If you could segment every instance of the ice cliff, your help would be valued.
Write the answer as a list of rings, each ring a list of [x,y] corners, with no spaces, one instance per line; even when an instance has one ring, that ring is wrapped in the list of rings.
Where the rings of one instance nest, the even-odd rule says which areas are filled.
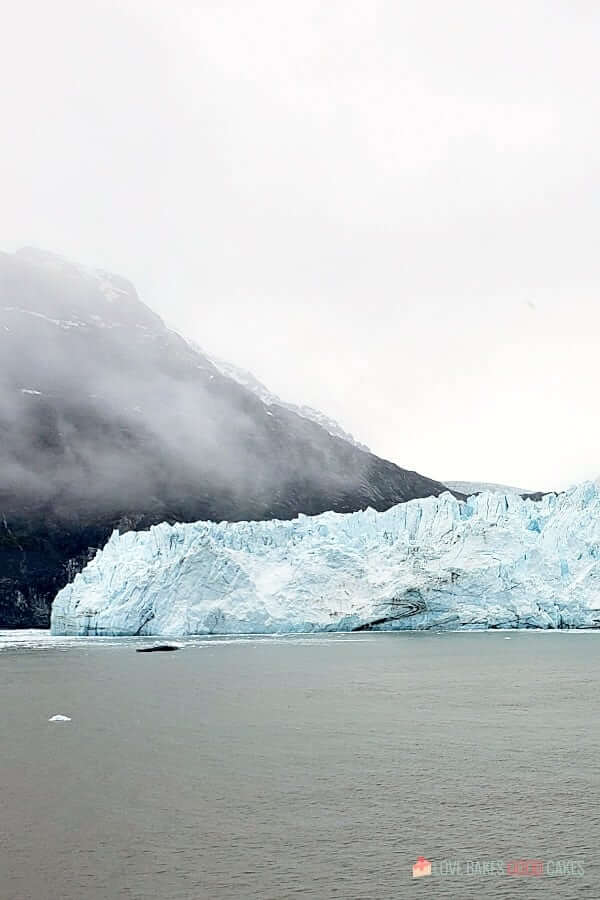
[[[600,487],[594,483],[585,483],[560,495],[550,494],[537,502],[514,495],[486,492],[460,502],[450,494],[406,502],[379,513],[370,509],[350,514],[328,513],[286,521],[157,525],[144,532],[113,533],[107,544],[77,577],[58,594],[52,610],[52,630],[54,634],[131,635],[167,635],[388,628],[401,629],[502,627],[592,627],[600,622]]]

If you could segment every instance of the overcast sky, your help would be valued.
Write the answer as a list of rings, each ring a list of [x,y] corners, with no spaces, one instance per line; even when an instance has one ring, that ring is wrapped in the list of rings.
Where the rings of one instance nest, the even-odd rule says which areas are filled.
[[[0,76],[2,103],[0,246],[8,251],[29,243],[132,278],[142,298],[173,325],[213,353],[249,369],[285,399],[311,404],[332,415],[379,454],[435,478],[500,481],[534,489],[559,487],[600,474],[599,356],[600,344],[600,61],[600,6],[591,0],[502,0],[422,0],[378,2],[123,0],[28,0],[5,7],[0,34]]]

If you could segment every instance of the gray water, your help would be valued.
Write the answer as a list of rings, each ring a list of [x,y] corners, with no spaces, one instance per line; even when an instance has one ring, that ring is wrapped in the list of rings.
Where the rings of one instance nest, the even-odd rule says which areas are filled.
[[[379,634],[192,641],[176,654],[135,654],[135,641],[53,639],[32,634],[0,641],[0,895],[3,900],[280,900],[287,898],[353,900],[423,896],[439,898],[599,898],[600,748],[598,705],[600,634],[497,633],[485,634]],[[469,874],[476,864],[525,858],[577,862],[584,874],[534,877]],[[434,863],[433,876],[412,881],[411,866],[421,853]],[[64,726],[47,722],[56,712],[73,717]]]

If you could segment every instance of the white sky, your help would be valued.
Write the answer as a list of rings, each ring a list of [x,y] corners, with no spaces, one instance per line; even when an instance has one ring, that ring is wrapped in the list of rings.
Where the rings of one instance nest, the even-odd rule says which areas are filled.
[[[472,0],[422,0],[378,2],[123,0],[27,0],[4,8],[0,33],[0,78],[2,102],[0,245],[9,251],[27,242],[132,278],[143,300],[208,351],[246,367],[287,400],[311,404],[332,415],[381,455],[433,477],[507,482],[530,488],[560,487],[600,473],[600,418],[597,413],[600,330],[600,90],[600,6],[590,0],[507,0],[495,4]]]

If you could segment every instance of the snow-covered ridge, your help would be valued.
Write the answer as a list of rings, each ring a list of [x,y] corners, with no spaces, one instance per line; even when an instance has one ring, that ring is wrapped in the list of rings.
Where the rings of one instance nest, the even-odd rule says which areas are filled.
[[[366,452],[372,452],[368,446],[358,441],[335,420],[322,412],[306,405],[299,405],[287,402],[271,391],[257,378],[250,371],[208,353],[197,341],[188,338],[172,323],[166,323],[169,330],[188,345],[193,351],[209,362],[220,374],[242,386],[256,396],[266,407],[277,406],[283,408],[319,425],[332,436],[338,437]],[[272,415],[271,411],[266,414]]]
[[[174,635],[351,629],[363,627],[414,629],[437,627],[593,627],[600,622],[600,487],[588,482],[560,495],[548,494],[539,503],[512,495],[484,492],[462,503],[449,493],[398,505],[381,514],[371,509],[347,515],[331,513],[285,521],[159,525],[145,532],[114,533],[106,545],[76,579],[57,595],[51,616],[54,634],[153,634]]]
[[[276,405],[284,408],[319,425],[332,435],[345,440],[363,450],[370,452],[369,447],[358,441],[335,420],[322,412],[306,405],[297,405],[283,400],[277,395],[273,393],[251,373],[217,357],[209,356],[210,362],[224,375],[232,379],[256,395],[267,406]]]

